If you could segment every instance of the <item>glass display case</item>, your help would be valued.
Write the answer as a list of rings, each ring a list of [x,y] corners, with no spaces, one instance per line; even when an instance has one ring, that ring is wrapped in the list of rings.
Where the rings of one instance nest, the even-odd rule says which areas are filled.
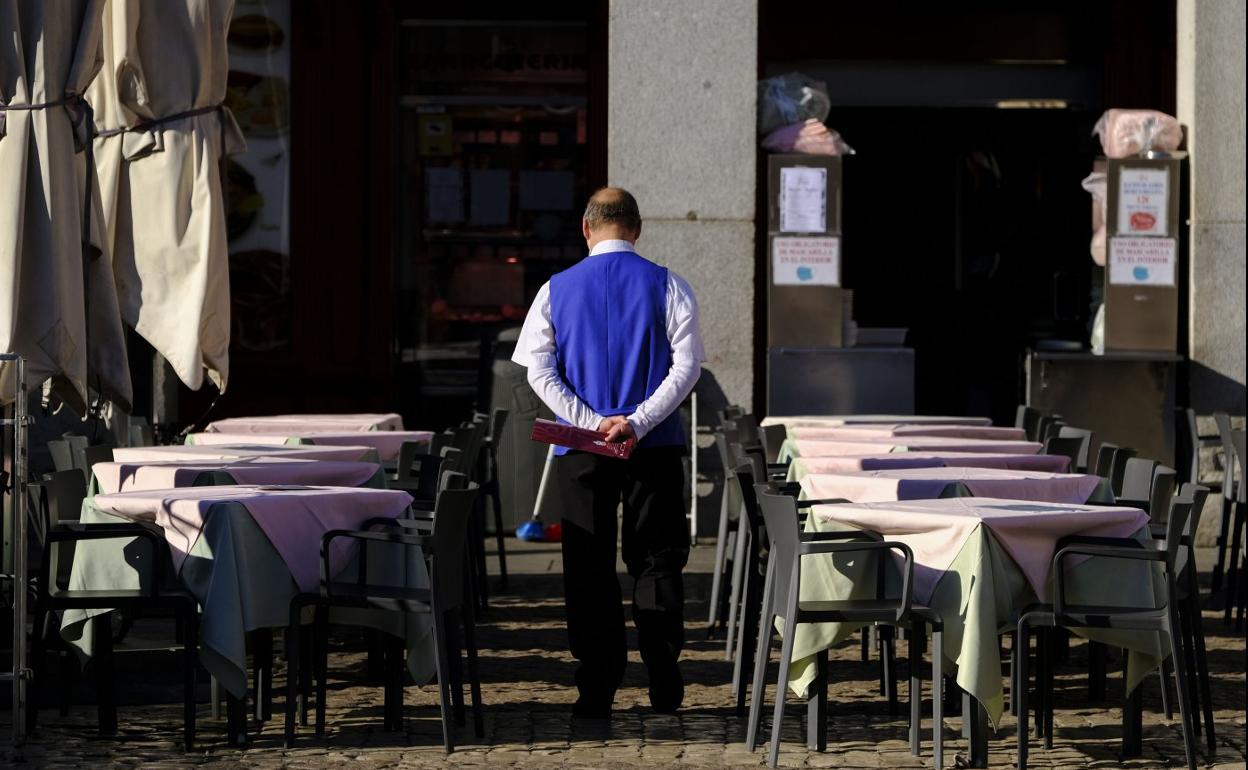
[[[580,230],[581,207],[587,196],[587,24],[574,21],[500,21],[408,19],[401,21],[398,48],[398,183],[395,344],[402,407],[411,423],[434,428],[460,420],[482,393],[488,393],[488,357],[499,330],[521,324],[536,290],[552,275],[586,254]]]

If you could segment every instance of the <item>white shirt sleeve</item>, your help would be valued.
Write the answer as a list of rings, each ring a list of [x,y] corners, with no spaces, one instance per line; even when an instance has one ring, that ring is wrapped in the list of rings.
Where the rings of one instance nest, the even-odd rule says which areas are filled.
[[[574,426],[595,431],[603,419],[568,387],[558,373],[554,332],[551,316],[548,282],[539,289],[522,327],[512,359],[514,363],[527,367],[527,381],[542,401],[558,416]]]
[[[657,389],[628,418],[639,440],[676,410],[692,390],[700,375],[701,365],[707,359],[700,333],[698,303],[688,282],[669,269],[668,276],[666,318],[667,335],[671,347],[672,367]]]

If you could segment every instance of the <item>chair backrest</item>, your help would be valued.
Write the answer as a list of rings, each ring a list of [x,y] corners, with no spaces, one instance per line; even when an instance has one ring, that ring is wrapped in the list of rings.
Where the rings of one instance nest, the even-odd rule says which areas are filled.
[[[1128,500],[1148,502],[1151,498],[1153,479],[1157,465],[1156,461],[1144,458],[1132,457],[1126,461],[1121,492],[1117,496]]]
[[[47,523],[54,526],[63,521],[77,521],[80,517],[82,505],[87,493],[86,482],[81,472],[75,469],[44,474],[41,486],[46,493],[48,519]]]
[[[1025,435],[1028,440],[1034,441],[1041,414],[1037,409],[1024,405],[1019,405],[1016,412],[1015,427],[1023,430]]]
[[[413,478],[413,466],[416,456],[424,446],[424,442],[410,441],[405,441],[401,443],[396,466],[396,479],[400,481],[407,481]]]
[[[1180,568],[1179,561],[1179,555],[1181,551],[1183,535],[1188,526],[1193,506],[1192,502],[1172,500],[1168,513],[1168,520],[1166,524],[1165,549],[1167,557],[1167,563],[1174,568],[1174,574],[1176,578]]]
[[[509,415],[509,410],[502,408],[495,408],[492,412],[489,428],[489,432],[490,444],[492,451],[497,452],[501,441],[503,431]]]
[[[1243,503],[1248,502],[1248,486],[1245,482],[1245,470],[1248,465],[1248,451],[1245,447],[1245,430],[1235,430],[1231,432],[1233,452],[1238,469],[1239,479],[1237,501]]]
[[[1087,472],[1090,466],[1091,454],[1091,447],[1093,443],[1094,435],[1093,431],[1069,426],[1062,426],[1057,434],[1059,439],[1077,439],[1081,441],[1077,457],[1072,460],[1072,468],[1076,468],[1081,472]]]
[[[765,454],[766,462],[771,463],[777,462],[782,445],[787,438],[787,430],[785,425],[775,425],[763,426],[759,428],[759,434]]]
[[[1062,456],[1070,459],[1069,469],[1071,473],[1080,471],[1079,458],[1081,450],[1085,442],[1082,438],[1052,436],[1044,441],[1044,454]]]
[[[738,405],[728,405],[719,412],[718,416],[721,422],[728,420],[733,420],[745,414],[744,408]]]
[[[1056,422],[1060,422],[1060,418],[1053,415],[1041,415],[1037,421],[1035,434],[1033,440],[1039,442],[1043,442],[1048,436],[1050,427]]]
[[[773,562],[769,567],[774,577],[773,594],[775,598],[773,607],[781,608],[787,605],[793,572],[800,567],[798,552],[800,537],[795,499],[788,495],[774,493],[765,483],[757,483],[754,487],[769,539],[770,550],[768,557]]]
[[[723,432],[717,431],[714,435],[714,439],[717,452],[720,458],[721,466],[724,470],[726,476],[731,475],[729,472],[735,465],[731,458],[729,446],[730,437]]]
[[[1199,451],[1200,441],[1195,410],[1190,408],[1176,408],[1175,413],[1175,461],[1181,483],[1199,483]]]
[[[1225,412],[1215,412],[1213,415],[1222,447],[1223,474],[1222,491],[1225,500],[1234,500],[1234,481],[1236,477],[1236,467],[1235,450],[1232,437],[1233,429],[1229,414]],[[1240,478],[1242,483],[1242,474]]]
[[[113,462],[113,450],[111,446],[103,445],[96,445],[94,446],[88,446],[83,452],[85,466],[86,476],[89,481],[94,465],[100,462]]]
[[[1183,532],[1187,539],[1187,547],[1178,552],[1176,560],[1176,571],[1181,575],[1190,563],[1194,545],[1193,537],[1198,530],[1203,508],[1209,492],[1207,487],[1188,482],[1182,485],[1169,504],[1172,509],[1175,504],[1187,504],[1191,506],[1191,512]]]
[[[469,483],[464,489],[446,489],[439,493],[434,509],[433,548],[431,564],[430,584],[438,610],[444,611],[462,606],[464,602],[464,593],[468,524],[478,487],[475,483]]]
[[[728,483],[734,486],[738,491],[742,504],[754,541],[754,548],[758,549],[764,525],[755,488],[756,480],[754,463],[747,460],[740,463],[733,469],[733,473],[728,475]]]
[[[1121,496],[1125,481],[1126,467],[1129,460],[1135,457],[1137,451],[1128,447],[1119,447],[1114,455],[1110,478],[1112,490],[1115,496]]]
[[[1107,479],[1111,477],[1112,473],[1114,457],[1119,448],[1117,445],[1107,442],[1103,442],[1098,449],[1096,465],[1093,472],[1097,475]]]
[[[1168,516],[1176,485],[1177,472],[1173,469],[1159,465],[1155,469],[1149,496],[1149,509],[1150,517],[1155,521],[1161,522],[1169,520],[1160,517]]]
[[[55,439],[47,441],[47,447],[51,456],[54,469],[58,472],[71,470],[74,468],[72,451],[68,442],[63,439]]]
[[[1038,440],[1042,442],[1052,438],[1056,438],[1060,436],[1060,432],[1067,425],[1059,419],[1055,418],[1046,427],[1043,434]]]

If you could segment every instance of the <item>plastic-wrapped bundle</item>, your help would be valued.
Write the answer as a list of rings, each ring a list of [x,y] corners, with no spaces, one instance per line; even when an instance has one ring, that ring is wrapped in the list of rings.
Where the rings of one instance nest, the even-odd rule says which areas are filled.
[[[828,129],[819,119],[811,118],[803,122],[789,125],[774,130],[763,139],[762,146],[772,152],[793,152],[806,154],[838,156],[855,154],[853,148],[849,146],[835,130]]]
[[[1132,157],[1151,150],[1170,152],[1178,148],[1183,138],[1182,128],[1176,118],[1156,110],[1126,109],[1109,109],[1103,114],[1094,127],[1093,134],[1099,137],[1105,155],[1110,158],[1123,158]]]
[[[1090,251],[1092,258],[1097,265],[1104,266],[1106,262],[1106,222],[1107,218],[1106,205],[1106,197],[1107,181],[1105,172],[1093,172],[1081,182],[1083,189],[1092,195],[1100,210],[1099,222],[1093,233],[1090,244]]]
[[[825,83],[795,72],[759,81],[759,134],[769,134],[778,128],[798,123],[813,118],[821,122],[827,118],[830,108],[830,101]]]

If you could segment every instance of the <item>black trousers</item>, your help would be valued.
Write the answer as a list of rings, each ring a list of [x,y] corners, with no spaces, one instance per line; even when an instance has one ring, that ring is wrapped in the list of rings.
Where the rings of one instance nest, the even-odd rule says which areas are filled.
[[[554,460],[554,474],[564,513],[562,541],[566,611],[571,654],[580,662],[575,675],[582,704],[593,707],[609,707],[625,673],[627,647],[621,589],[616,571],[617,513],[623,504],[621,557],[634,581],[632,613],[643,661],[650,661],[655,654],[678,655],[683,645],[683,595],[682,572],[689,554],[689,537],[683,502],[683,447],[638,448],[627,461],[583,452],[571,452]]]

